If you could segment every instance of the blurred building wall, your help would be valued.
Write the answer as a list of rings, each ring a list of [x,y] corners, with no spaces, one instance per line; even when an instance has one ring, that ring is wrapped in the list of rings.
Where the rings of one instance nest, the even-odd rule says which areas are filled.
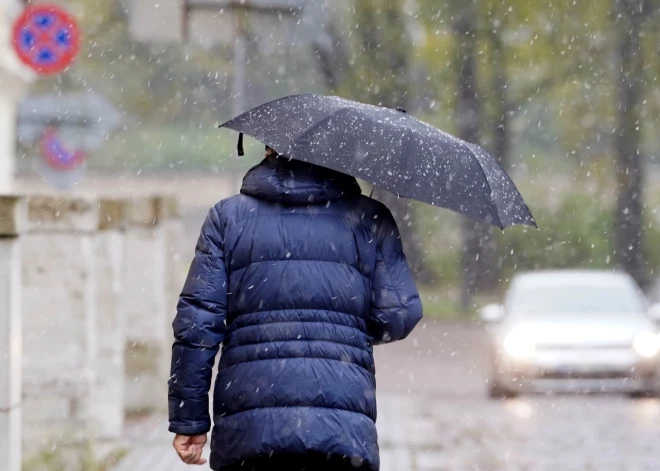
[[[34,76],[19,61],[15,55],[11,46],[12,24],[22,10],[21,2],[17,0],[0,0],[0,194],[12,192],[16,153],[16,133],[15,129],[17,108],[18,101],[26,91],[29,84]]]
[[[221,11],[221,2],[218,2],[218,11],[212,11],[205,9],[192,9],[188,18],[186,19],[182,0],[131,0],[128,4],[129,28],[132,35],[135,39],[157,43],[163,43],[180,42],[184,40],[184,28],[188,29],[191,41],[205,46],[209,46],[219,43],[228,43],[233,40],[235,35],[233,18],[230,13]],[[189,0],[190,4],[195,3]]]
[[[170,42],[179,42],[184,40],[184,28],[188,30],[190,42],[206,47],[217,45],[232,45],[236,37],[236,24],[234,15],[226,6],[233,3],[229,0],[186,0],[190,10],[187,19],[184,12],[184,0],[129,0],[127,7],[131,34],[138,40],[157,43]],[[250,0],[245,2],[256,7],[303,8],[304,13],[300,20],[255,12],[250,13],[251,35],[259,45],[261,53],[269,54],[286,47],[306,46],[308,42],[318,35],[327,21],[327,15],[336,10],[328,8],[326,0]],[[338,3],[344,0],[334,0]]]
[[[105,453],[122,446],[124,418],[127,410],[143,413],[166,410],[170,358],[167,352],[173,341],[171,325],[174,314],[174,303],[183,281],[179,247],[182,229],[176,198],[162,196],[123,198],[58,193],[0,198],[0,343],[0,351],[11,355],[0,355],[0,470],[20,471],[21,441],[24,469],[42,469],[40,458],[49,454],[51,460],[66,460],[68,471],[84,471],[84,456],[101,459]],[[136,388],[135,384],[151,386]]]
[[[181,7],[181,0],[131,0],[128,4],[129,26],[130,31],[133,37],[139,40],[145,41],[162,42],[174,42],[181,41],[182,37],[183,11]]]

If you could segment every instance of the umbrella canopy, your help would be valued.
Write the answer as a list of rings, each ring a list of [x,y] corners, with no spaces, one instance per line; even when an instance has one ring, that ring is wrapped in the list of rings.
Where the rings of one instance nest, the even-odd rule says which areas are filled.
[[[257,107],[221,125],[251,136],[271,147],[281,155],[319,165],[360,178],[399,195],[455,211],[473,218],[486,221],[501,228],[516,224],[536,225],[532,215],[515,185],[496,160],[478,146],[463,141],[416,119],[400,108],[392,109],[364,104],[336,97],[305,94],[282,98]]]

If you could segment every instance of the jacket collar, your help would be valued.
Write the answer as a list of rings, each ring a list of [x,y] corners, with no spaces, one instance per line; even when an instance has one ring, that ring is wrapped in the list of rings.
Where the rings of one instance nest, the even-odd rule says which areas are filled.
[[[244,178],[241,193],[260,199],[286,205],[299,205],[322,204],[344,198],[351,198],[361,194],[361,190],[355,178],[342,173],[312,164],[279,156],[272,156],[264,159],[261,163],[249,170]]]

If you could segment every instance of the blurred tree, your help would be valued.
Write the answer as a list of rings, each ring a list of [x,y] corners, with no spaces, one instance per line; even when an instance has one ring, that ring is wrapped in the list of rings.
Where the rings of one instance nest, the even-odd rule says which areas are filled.
[[[495,96],[493,106],[495,110],[495,116],[493,133],[494,135],[492,149],[492,153],[505,170],[510,170],[510,119],[512,112],[511,108],[512,106],[509,96],[508,78],[507,57],[507,52],[499,28],[495,28],[490,35],[490,40],[492,47],[492,60],[491,91]]]
[[[359,101],[392,108],[407,106],[409,97],[408,83],[411,66],[412,46],[403,11],[403,0],[359,0],[353,4],[352,17],[345,19],[338,18],[330,24],[324,36],[317,41],[313,47],[327,86],[332,91]],[[428,284],[434,282],[426,266],[422,239],[415,222],[415,204],[390,192],[376,188],[375,197],[390,209],[399,227],[405,252],[412,270],[420,283]],[[337,24],[347,20],[356,31],[351,41],[343,40]]]
[[[83,37],[82,50],[72,67],[58,76],[41,78],[35,89],[44,92],[64,92],[72,90],[94,90],[104,94],[136,121],[158,125],[172,121],[200,120],[200,116],[217,114],[218,105],[230,95],[226,88],[227,73],[217,73],[229,70],[228,62],[220,50],[204,50],[179,44],[150,44],[134,40],[129,33],[127,15],[122,0],[70,0],[67,6],[80,21]]]
[[[649,257],[641,257],[644,202],[642,198],[644,161],[642,155],[660,155],[655,132],[660,112],[660,94],[657,87],[644,87],[645,83],[657,82],[660,69],[659,54],[643,54],[643,50],[658,52],[659,29],[643,25],[654,25],[660,15],[660,5],[657,0],[618,2],[603,0],[588,2],[558,0],[547,4],[514,0],[480,0],[476,13],[476,64],[479,94],[479,140],[510,172],[525,171],[530,160],[523,153],[547,154],[524,178],[547,178],[548,174],[559,169],[564,172],[556,177],[558,183],[594,189],[601,199],[619,192],[616,228],[618,242],[610,248],[613,259],[624,258],[618,265],[630,271],[641,281],[656,267],[640,264]],[[463,36],[447,34],[449,19],[455,22],[461,4],[438,0],[418,0],[424,12],[421,16],[427,31],[427,40],[420,54],[433,77],[441,78],[438,94],[449,80],[455,80],[467,58],[459,54],[452,64],[442,60],[441,53],[461,47],[454,44]],[[499,264],[507,265],[512,257],[508,245],[499,249]],[[442,101],[455,107],[460,94],[455,97],[446,94]],[[626,14],[615,13],[615,26],[612,20],[613,4],[618,9],[627,4]],[[508,244],[508,238],[496,237],[500,244]],[[633,17],[644,22],[641,26],[631,23]],[[637,255],[631,256],[629,247],[633,247]],[[615,161],[619,170],[613,171]]]
[[[346,79],[347,70],[349,67],[347,46],[342,38],[342,34],[339,30],[339,21],[334,18],[326,24],[326,29],[320,33],[314,41],[312,47],[315,56],[326,87],[330,93],[337,93],[339,87],[343,86]]]
[[[480,4],[478,0],[470,0],[461,3],[456,7],[453,20],[453,28],[456,44],[455,50],[459,69],[457,106],[456,113],[459,137],[468,142],[480,144],[479,124],[481,109],[478,93],[477,66],[478,47],[477,24]],[[472,295],[477,291],[485,287],[486,281],[492,276],[490,264],[484,255],[487,251],[487,247],[492,240],[488,223],[463,218],[463,230],[464,248],[462,258],[462,281],[460,306],[466,312],[471,306]]]
[[[479,58],[477,66],[479,70],[479,86],[482,91],[480,121],[482,142],[508,173],[513,172],[512,154],[515,136],[512,129],[516,114],[522,115],[528,112],[530,102],[544,102],[554,99],[553,90],[579,72],[579,63],[563,54],[555,54],[556,49],[554,25],[551,29],[543,19],[554,16],[556,6],[552,4],[531,5],[517,0],[481,0],[477,15]],[[482,270],[484,278],[475,288],[491,290],[496,288],[501,278],[499,271],[508,255],[506,248],[498,246],[500,239],[489,234],[490,238],[482,241],[482,253],[478,255],[483,259]],[[569,7],[563,2],[561,9]]]
[[[650,12],[651,2],[635,0],[614,0],[613,11],[615,17],[617,78],[616,83],[617,110],[614,143],[617,161],[618,194],[615,223],[615,236],[616,258],[618,266],[632,275],[644,287],[647,282],[643,253],[643,172],[641,156],[640,109],[643,99],[644,57],[641,43],[642,29],[646,18]]]
[[[93,89],[107,96],[137,122],[153,127],[175,122],[182,126],[198,125],[205,121],[229,118],[231,110],[229,105],[231,93],[228,84],[232,69],[232,47],[222,44],[202,46],[188,43],[151,43],[134,39],[129,30],[127,0],[67,0],[67,6],[79,20],[83,31],[83,47],[74,65],[63,74],[41,80],[36,89],[48,92],[64,92],[68,90]],[[260,32],[257,25],[249,32],[248,105],[255,105],[270,97],[289,94],[304,83],[306,88],[314,88],[309,84],[310,68],[315,63],[308,54],[302,54],[297,44],[279,44],[271,50],[263,51],[264,37],[257,41]],[[141,21],[150,21],[148,16]]]

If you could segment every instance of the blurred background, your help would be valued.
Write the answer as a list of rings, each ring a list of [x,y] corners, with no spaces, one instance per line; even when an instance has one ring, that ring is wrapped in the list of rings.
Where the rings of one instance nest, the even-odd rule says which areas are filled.
[[[582,344],[587,334],[553,352],[554,366],[574,368],[551,379],[589,379],[589,392],[602,392],[602,377],[624,383],[639,376],[636,360],[617,356],[624,347],[652,363],[653,381],[660,341],[637,338],[644,333],[657,334],[652,303],[659,298],[660,238],[660,86],[660,3],[655,0],[532,1],[523,0],[52,0],[77,21],[81,40],[73,62],[56,73],[44,73],[18,60],[13,24],[40,1],[0,0],[0,174],[3,193],[27,194],[26,231],[7,229],[7,238],[25,249],[20,262],[7,249],[7,266],[22,266],[22,303],[42,324],[39,328],[23,314],[23,391],[38,390],[32,400],[50,413],[57,408],[63,420],[87,421],[114,398],[123,414],[110,439],[92,431],[74,439],[56,425],[48,431],[23,408],[22,430],[8,418],[4,433],[15,438],[5,456],[23,439],[22,469],[113,469],[124,470],[179,469],[168,442],[163,400],[130,401],[154,388],[138,385],[146,364],[166,355],[167,332],[154,340],[161,350],[146,346],[150,323],[143,310],[160,310],[159,329],[171,321],[177,290],[191,260],[198,231],[210,205],[237,192],[245,171],[260,161],[264,146],[247,138],[245,157],[236,157],[236,136],[216,125],[265,101],[296,93],[332,94],[387,107],[401,106],[416,117],[488,150],[510,174],[534,213],[539,229],[515,227],[503,232],[443,210],[376,191],[376,196],[392,208],[423,297],[426,319],[408,341],[378,350],[381,447],[384,470],[454,470],[655,469],[660,427],[660,402],[650,396],[635,401],[616,395],[526,395],[492,388],[511,327],[502,324],[512,306],[505,302],[512,279],[521,272],[554,269],[565,287],[575,285],[575,269],[626,272],[622,297],[637,297],[611,320],[618,297],[602,306],[579,302],[561,312],[572,314],[557,335],[564,340],[583,312],[608,314],[593,324],[631,332],[629,339]],[[112,396],[96,377],[111,374],[93,362],[103,349],[103,317],[111,302],[104,298],[90,308],[90,295],[79,293],[80,317],[63,294],[43,295],[76,264],[49,251],[54,245],[91,260],[74,274],[84,281],[116,253],[124,254],[115,282],[123,286],[109,291],[118,307],[131,287],[138,302],[110,316],[118,322],[108,362],[117,371]],[[82,406],[72,406],[71,398],[45,405],[48,388],[58,391],[59,380],[46,384],[31,362],[67,344],[56,336],[59,315],[88,330],[79,333],[78,355],[92,391]],[[103,218],[113,220],[127,218],[103,241]],[[145,294],[144,283],[152,283],[158,267],[162,294]],[[595,281],[582,290],[551,292],[573,300],[600,283]],[[15,389],[0,406],[0,415],[14,408]],[[654,396],[657,386],[647,383],[632,395]],[[649,318],[649,326],[629,327],[636,314]],[[105,278],[97,278],[89,292],[103,293]],[[5,220],[22,211],[8,201]],[[519,386],[520,371],[510,365],[513,386]],[[17,470],[15,453],[1,469]],[[590,355],[566,357],[566,349]],[[158,245],[162,250],[149,259],[147,253]],[[4,385],[21,380],[6,374]],[[506,401],[490,400],[502,396],[520,396]]]

